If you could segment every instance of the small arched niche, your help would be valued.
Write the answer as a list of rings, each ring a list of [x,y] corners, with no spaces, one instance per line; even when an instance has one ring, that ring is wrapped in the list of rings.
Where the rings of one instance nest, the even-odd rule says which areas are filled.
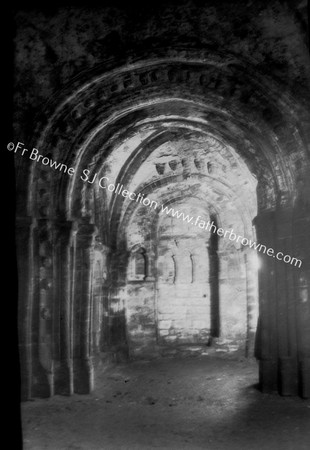
[[[147,273],[147,260],[146,251],[144,247],[137,245],[132,248],[130,254],[128,268],[128,272],[127,277],[129,281],[142,281],[146,279]]]

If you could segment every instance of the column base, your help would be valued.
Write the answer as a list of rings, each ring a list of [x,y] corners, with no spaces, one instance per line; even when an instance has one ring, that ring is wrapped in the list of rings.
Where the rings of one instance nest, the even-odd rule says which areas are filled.
[[[279,391],[282,396],[293,396],[298,395],[298,368],[296,358],[292,357],[283,357],[279,359]]]
[[[74,392],[78,394],[88,394],[92,392],[94,388],[94,372],[93,361],[89,358],[84,359],[79,359],[75,360],[74,365]]]
[[[68,363],[68,361],[61,361],[58,367],[55,367],[55,373],[54,377],[55,383],[54,382],[55,390],[55,394],[64,395],[73,395],[73,369],[72,364]]]
[[[310,358],[304,358],[300,363],[300,393],[301,397],[306,399],[310,397]]]
[[[261,359],[259,362],[259,382],[260,388],[263,393],[274,393],[278,392],[278,365],[276,361],[272,359]]]
[[[52,396],[53,394],[53,390],[50,383],[50,373],[47,372],[42,366],[38,364],[36,368],[33,371],[32,375],[31,398],[35,397],[42,398],[48,398]]]

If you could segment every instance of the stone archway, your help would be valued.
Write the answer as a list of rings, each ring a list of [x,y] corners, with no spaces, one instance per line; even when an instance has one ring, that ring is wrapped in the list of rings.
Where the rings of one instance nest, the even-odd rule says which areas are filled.
[[[47,122],[39,122],[37,146],[43,154],[52,154],[53,158],[75,168],[73,177],[52,172],[49,168],[33,162],[28,178],[29,196],[18,211],[18,249],[20,262],[33,261],[28,278],[21,267],[21,290],[27,293],[27,301],[22,303],[20,317],[28,317],[21,327],[21,347],[25,397],[91,391],[94,370],[94,348],[91,337],[91,267],[95,241],[109,256],[102,271],[107,274],[101,293],[102,316],[105,326],[103,346],[117,353],[127,349],[126,320],[124,307],[128,250],[124,232],[137,202],[126,203],[121,196],[114,196],[97,183],[88,183],[97,174],[150,196],[154,189],[165,202],[165,186],[171,185],[182,191],[182,183],[189,179],[194,180],[189,189],[196,195],[195,180],[213,181],[214,189],[203,192],[207,197],[224,194],[239,207],[248,227],[242,231],[246,235],[253,232],[248,225],[253,216],[246,203],[240,200],[238,191],[231,193],[225,177],[213,172],[212,161],[206,161],[205,173],[201,173],[199,157],[181,159],[182,170],[175,174],[173,159],[166,174],[155,173],[152,180],[139,178],[139,168],[161,146],[182,140],[209,142],[210,154],[226,152],[230,168],[243,163],[257,179],[258,212],[255,223],[258,241],[304,260],[302,274],[292,266],[279,263],[266,255],[262,256],[263,264],[259,277],[260,326],[257,354],[261,362],[260,379],[263,389],[296,393],[298,375],[306,383],[306,368],[310,350],[308,346],[310,329],[304,318],[309,316],[308,304],[303,301],[309,286],[308,250],[307,213],[309,185],[306,176],[309,158],[306,152],[308,116],[302,106],[296,108],[286,94],[280,95],[281,87],[271,83],[249,65],[228,60],[219,67],[216,56],[208,55],[204,58],[184,56],[166,60],[150,60],[94,77],[89,83],[76,87],[73,92],[64,92],[63,102],[46,110]],[[41,282],[50,277],[52,287],[47,294],[36,288],[41,260],[39,235],[45,241],[57,268],[52,275],[44,272]],[[40,324],[42,307],[54,310],[51,317],[53,333],[50,348],[44,348],[49,328]],[[155,250],[150,244],[149,271],[151,284]],[[80,178],[86,168],[89,179],[84,181]],[[251,272],[251,261],[247,259],[245,269]],[[28,238],[28,248],[23,247],[24,235]],[[47,234],[40,231],[45,227],[52,231]],[[300,303],[293,295],[300,291]],[[286,279],[286,286],[280,284],[279,279]],[[191,164],[196,167],[192,177]],[[281,375],[278,381],[279,366]]]

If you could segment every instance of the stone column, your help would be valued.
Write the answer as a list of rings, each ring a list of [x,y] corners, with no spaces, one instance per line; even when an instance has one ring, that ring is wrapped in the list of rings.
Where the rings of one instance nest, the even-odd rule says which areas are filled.
[[[222,258],[222,254],[219,253],[217,249],[214,245],[208,245],[209,265],[209,274],[210,296],[210,331],[211,337],[218,338],[221,334],[220,304],[220,275],[219,271],[220,267],[220,261]]]
[[[42,231],[46,232],[46,220],[41,220],[17,219],[17,252],[19,279],[19,334],[21,346],[22,399],[26,399],[32,397],[48,397],[52,395],[53,391],[51,379],[51,367],[50,363],[51,359],[47,362],[43,348],[48,340],[48,346],[51,351],[51,335],[47,338],[47,334],[42,332],[42,323],[45,319],[42,314],[42,299],[46,300],[44,284],[45,278],[42,274],[41,265],[40,246],[40,242],[47,240],[46,236],[42,236]]]
[[[54,394],[54,379],[53,342],[53,302],[54,298],[53,293],[54,288],[53,283],[53,267],[52,260],[53,256],[52,252],[53,246],[53,230],[49,221],[45,219],[38,219],[38,239],[39,255],[38,259],[39,281],[39,313],[38,336],[38,343],[39,361],[41,365],[46,372],[49,386],[49,392],[51,396]]]
[[[109,347],[109,279],[110,257],[110,249],[104,245],[102,250],[103,256],[103,264],[102,297],[102,301],[103,311],[101,327],[100,348],[101,351],[107,351]]]
[[[262,263],[259,273],[259,305],[260,313],[256,344],[256,355],[260,361],[260,384],[264,392],[271,392],[276,390],[283,395],[296,395],[298,391],[298,375],[297,344],[296,337],[297,333],[296,326],[294,273],[296,269],[291,265],[279,260],[274,256],[258,252]],[[285,255],[292,255],[292,209],[282,207],[275,211],[262,213],[254,220],[257,230],[257,241],[274,250],[274,255],[281,251]]]
[[[127,267],[130,255],[125,246],[120,244],[118,249],[111,249],[111,267],[108,300],[109,318],[109,344],[115,360],[118,361],[125,361],[128,357],[128,347],[126,327],[126,321],[124,301],[122,296],[126,288],[126,275]]]
[[[94,242],[95,226],[87,221],[84,221],[78,224],[75,240],[75,271],[74,275],[75,279],[74,286],[74,320],[73,324],[74,330],[74,345],[73,349],[74,359],[74,392],[81,394],[85,394],[90,393],[93,389],[93,382],[94,372],[92,356],[91,339],[91,294],[92,270],[91,249]]]
[[[254,357],[255,332],[257,325],[257,316],[258,312],[257,303],[258,302],[257,295],[257,283],[256,274],[257,270],[256,263],[256,253],[252,250],[244,248],[245,267],[246,277],[246,288],[247,310],[247,332],[246,355],[248,357]]]
[[[295,303],[296,299],[294,284],[294,267],[282,261],[275,260],[275,264],[277,284],[277,316],[278,338],[279,374],[279,392],[283,395],[298,395],[298,366],[297,355],[296,324],[296,307]],[[281,207],[276,212],[276,230],[274,251],[284,253],[282,254],[292,256],[292,209],[288,207]]]
[[[261,263],[261,267],[259,271],[259,316],[258,327],[256,336],[255,355],[259,361],[259,380],[260,386],[263,392],[272,392],[277,391],[278,385],[278,351],[277,318],[276,285],[275,259],[263,253],[259,253]],[[275,241],[275,213],[272,211],[268,211],[259,214],[254,220],[257,234],[257,242],[273,248]]]
[[[299,376],[300,382],[299,393],[304,398],[310,398],[310,257],[310,210],[309,197],[308,195],[306,201],[296,204],[294,213],[293,230],[293,244],[292,255],[302,261],[301,266],[296,267],[294,271],[294,283],[295,289],[294,294],[296,318],[296,329],[299,369]]]
[[[55,274],[54,281],[55,285],[54,312],[55,319],[54,330],[55,341],[54,343],[56,364],[55,369],[55,394],[69,395],[73,393],[73,367],[71,347],[71,329],[72,325],[71,306],[72,297],[71,286],[71,266],[72,262],[71,253],[71,242],[72,222],[68,221],[55,223],[55,251],[54,260]]]
[[[19,349],[20,360],[21,382],[21,401],[29,399],[32,395],[32,358],[33,346],[31,330],[32,326],[33,302],[33,230],[36,225],[30,217],[16,217],[16,244],[18,279],[18,327]]]

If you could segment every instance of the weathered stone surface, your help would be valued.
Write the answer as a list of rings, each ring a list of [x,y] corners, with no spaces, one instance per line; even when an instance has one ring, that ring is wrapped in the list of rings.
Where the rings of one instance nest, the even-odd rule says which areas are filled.
[[[90,392],[93,387],[95,365],[102,352],[111,352],[116,361],[142,357],[153,357],[160,351],[183,344],[228,343],[225,352],[241,348],[252,356],[258,311],[260,316],[255,350],[260,362],[260,379],[263,390],[296,394],[296,380],[303,379],[303,392],[307,392],[305,361],[310,357],[309,261],[310,249],[309,224],[310,72],[304,2],[246,2],[214,1],[200,2],[192,1],[156,5],[159,11],[111,6],[96,9],[67,7],[43,10],[21,10],[16,13],[15,93],[15,137],[31,150],[34,146],[43,157],[66,164],[74,169],[74,176],[53,169],[48,165],[16,154],[18,224],[18,234],[19,275],[21,284],[19,322],[24,397]],[[302,260],[302,270],[262,253],[259,271],[255,251],[242,243],[254,241]],[[230,239],[232,232],[241,240]]]

